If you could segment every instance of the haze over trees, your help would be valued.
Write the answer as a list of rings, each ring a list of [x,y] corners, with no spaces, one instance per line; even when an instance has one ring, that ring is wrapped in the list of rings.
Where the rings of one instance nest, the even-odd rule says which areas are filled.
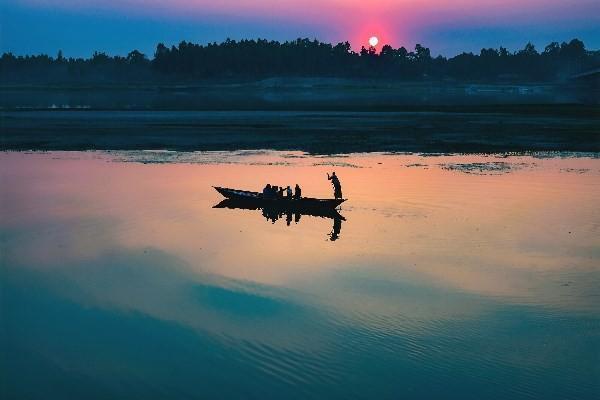
[[[379,53],[373,48],[363,48],[358,52],[353,52],[348,42],[332,44],[306,39],[282,42],[261,39],[236,41],[229,39],[223,42],[201,45],[183,41],[177,46],[168,47],[161,43],[157,45],[155,53],[151,58],[135,49],[126,56],[111,56],[97,51],[89,58],[66,58],[60,50],[55,58],[49,55],[19,56],[6,52],[0,59],[0,82],[4,84],[151,83],[191,83],[206,80],[253,80],[271,77],[312,77],[369,78],[411,81],[425,81],[526,82],[552,82],[564,80],[575,74],[600,67],[600,51],[586,50],[584,43],[577,39],[561,43],[553,42],[540,51],[529,42],[523,49],[511,53],[504,47],[482,49],[479,54],[463,53],[451,58],[432,57],[429,49],[418,43],[412,51],[402,47],[396,49],[386,44]]]

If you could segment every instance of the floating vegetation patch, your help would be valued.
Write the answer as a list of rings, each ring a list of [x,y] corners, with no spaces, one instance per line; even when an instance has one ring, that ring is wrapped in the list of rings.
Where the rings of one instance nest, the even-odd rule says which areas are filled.
[[[463,153],[419,153],[417,154],[421,157],[448,157],[460,155]]]
[[[339,167],[358,168],[364,168],[364,167],[354,164],[345,162],[337,161],[331,161],[329,162],[322,162],[314,163],[311,165],[316,166],[330,166]]]
[[[321,155],[315,155],[312,157],[317,158],[350,158],[352,155],[356,156],[356,154],[325,154]]]
[[[301,159],[306,158],[309,156],[305,153],[287,153],[281,155],[282,158],[295,159]]]
[[[589,158],[596,159],[600,158],[600,152],[581,152],[559,151],[544,151],[546,152],[537,151],[535,152],[524,152],[523,155],[531,156],[531,157],[540,159],[561,158],[561,159],[568,158]]]
[[[255,166],[286,166],[295,165],[293,164],[288,162],[280,161],[275,161],[271,162],[252,162],[246,163],[244,164]]]
[[[148,164],[162,164],[177,163],[200,164],[231,164],[254,165],[280,165],[282,166],[293,165],[293,163],[286,161],[276,161],[267,157],[273,153],[265,150],[253,151],[238,151],[234,152],[224,151],[202,151],[186,152],[163,150],[152,150],[150,151],[109,151],[105,152],[112,157],[112,161],[119,162],[130,162]],[[264,161],[257,160],[256,156],[266,156]]]
[[[583,174],[588,172],[591,170],[588,168],[564,168],[560,169],[560,172],[572,173]]]
[[[474,162],[472,163],[456,163],[438,164],[442,169],[461,172],[470,174],[483,175],[496,175],[508,173],[531,166],[531,164],[523,163],[493,162]]]
[[[201,164],[226,163],[235,163],[235,155],[233,158],[231,153],[223,152],[184,152],[160,150],[154,150],[150,151],[112,151],[106,152],[113,157],[112,161],[119,162],[130,162],[148,164],[188,163]]]

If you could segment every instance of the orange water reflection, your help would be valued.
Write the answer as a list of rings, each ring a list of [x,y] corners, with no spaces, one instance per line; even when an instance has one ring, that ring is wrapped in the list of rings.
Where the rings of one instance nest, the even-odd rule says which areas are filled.
[[[40,269],[92,259],[115,249],[156,250],[176,256],[189,274],[205,274],[295,289],[329,297],[342,308],[392,307],[383,297],[361,302],[358,294],[339,296],[330,290],[339,271],[358,271],[383,280],[412,281],[519,302],[587,310],[594,309],[593,293],[599,281],[600,193],[600,160],[587,157],[552,158],[473,156],[440,156],[361,154],[341,157],[312,157],[302,153],[264,152],[223,153],[195,153],[174,161],[170,153],[1,153],[3,195],[0,210],[5,239],[4,250],[7,262]],[[338,241],[328,241],[332,226],[331,220],[306,216],[287,227],[285,218],[272,225],[256,211],[212,209],[222,199],[212,185],[258,190],[266,183],[301,185],[304,194],[316,197],[331,197],[333,193],[325,174],[333,169],[339,174],[347,201],[340,211],[346,218]]]

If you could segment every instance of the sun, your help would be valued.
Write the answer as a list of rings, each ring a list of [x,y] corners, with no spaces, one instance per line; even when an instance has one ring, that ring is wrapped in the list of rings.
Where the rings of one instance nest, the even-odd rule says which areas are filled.
[[[373,47],[377,46],[379,39],[375,36],[373,36],[369,38],[369,45]]]

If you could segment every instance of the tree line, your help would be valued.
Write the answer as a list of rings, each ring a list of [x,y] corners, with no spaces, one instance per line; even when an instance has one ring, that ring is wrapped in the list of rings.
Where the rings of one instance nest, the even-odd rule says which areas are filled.
[[[52,84],[71,83],[148,83],[191,82],[205,80],[249,80],[273,77],[292,77],[375,78],[414,81],[425,80],[550,82],[565,79],[580,72],[600,67],[600,51],[587,50],[583,42],[577,39],[562,43],[552,42],[539,52],[530,42],[521,50],[510,52],[505,47],[483,49],[477,54],[466,52],[453,57],[431,56],[430,49],[419,44],[411,51],[386,45],[378,52],[373,48],[363,48],[358,52],[353,51],[348,42],[332,44],[306,39],[282,42],[261,39],[236,41],[228,39],[224,42],[202,45],[183,41],[177,46],[168,47],[160,42],[152,58],[135,49],[126,56],[110,56],[102,52],[94,52],[90,58],[65,58],[60,50],[56,57],[45,55],[16,56],[5,52],[0,59],[0,80],[5,84],[32,83]]]

